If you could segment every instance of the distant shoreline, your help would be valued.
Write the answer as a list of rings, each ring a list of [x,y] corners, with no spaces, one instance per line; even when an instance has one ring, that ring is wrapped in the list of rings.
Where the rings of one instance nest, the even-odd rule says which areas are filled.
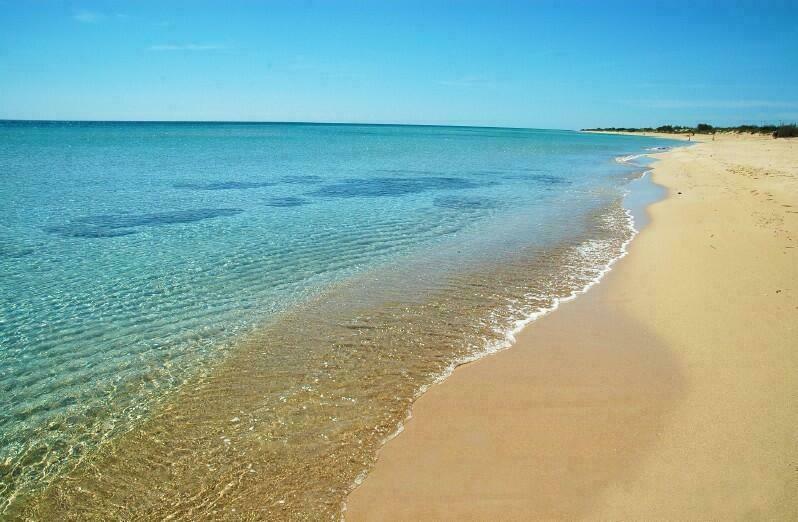
[[[704,135],[713,136],[717,134],[737,135],[768,136],[774,138],[785,138],[798,137],[798,126],[794,123],[781,123],[777,125],[743,125],[728,127],[715,127],[706,123],[700,123],[694,127],[675,125],[665,125],[654,128],[650,127],[638,128],[626,128],[618,127],[582,129],[583,132],[635,135],[647,135],[654,134],[664,136],[687,136]]]
[[[653,131],[614,131],[592,130],[583,130],[579,132],[594,134],[618,135],[633,136],[640,136],[661,138],[678,140],[682,139],[686,141],[691,137],[695,138],[698,137],[697,141],[701,141],[700,137],[706,136],[704,135],[691,136],[690,134],[681,134],[665,133]]]

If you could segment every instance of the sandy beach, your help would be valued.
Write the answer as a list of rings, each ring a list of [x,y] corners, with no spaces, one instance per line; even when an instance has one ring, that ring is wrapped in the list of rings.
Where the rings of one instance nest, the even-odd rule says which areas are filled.
[[[798,520],[798,249],[798,140],[773,140],[768,137],[719,135],[694,146],[660,154],[653,168],[654,181],[668,188],[668,197],[648,208],[651,221],[599,285],[524,329],[511,349],[459,368],[443,383],[432,388],[417,401],[404,431],[381,450],[376,466],[347,500],[346,520],[518,520],[541,519],[654,520]]]

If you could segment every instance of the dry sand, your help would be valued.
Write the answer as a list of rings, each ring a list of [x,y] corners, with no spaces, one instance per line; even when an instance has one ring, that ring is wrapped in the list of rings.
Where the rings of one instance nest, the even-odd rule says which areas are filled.
[[[678,520],[798,520],[798,147],[798,140],[774,140],[762,137],[717,136],[717,140],[663,154],[654,167],[654,180],[668,188],[669,197],[649,208],[651,221],[600,285],[526,328],[511,349],[457,369],[447,381],[434,387],[418,400],[404,432],[385,446],[372,473],[348,498],[346,520],[519,520],[523,519]]]

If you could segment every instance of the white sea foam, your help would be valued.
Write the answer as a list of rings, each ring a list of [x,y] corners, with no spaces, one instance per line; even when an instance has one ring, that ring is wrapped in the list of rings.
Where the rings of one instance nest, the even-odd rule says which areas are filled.
[[[623,156],[615,157],[615,161],[619,163],[624,164],[631,162],[639,158],[647,156],[646,152],[639,154],[635,154]]]
[[[644,153],[633,154],[622,156],[616,157],[615,160],[617,163],[626,164],[633,162],[638,159],[642,157],[646,157],[652,154],[660,153],[665,152],[672,150],[672,147],[662,146],[652,147],[646,148]]]

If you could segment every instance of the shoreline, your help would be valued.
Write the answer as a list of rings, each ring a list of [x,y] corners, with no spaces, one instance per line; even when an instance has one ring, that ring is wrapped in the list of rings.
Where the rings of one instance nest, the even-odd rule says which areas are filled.
[[[398,425],[395,431],[383,440],[377,452],[378,464],[380,454],[385,446],[403,433],[407,424],[414,418],[414,410],[417,402],[432,388],[443,384],[462,368],[478,363],[484,359],[514,348],[523,332],[535,322],[557,311],[564,305],[586,294],[603,281],[617,263],[629,254],[629,247],[649,222],[648,207],[653,204],[666,198],[667,194],[664,187],[653,181],[651,174],[653,170],[651,166],[636,165],[642,170],[639,176],[629,182],[629,188],[623,198],[623,208],[627,218],[627,225],[630,235],[622,244],[617,256],[611,259],[590,282],[566,296],[555,299],[549,307],[542,308],[516,323],[514,327],[508,331],[503,341],[480,351],[466,358],[454,361],[445,372],[438,376],[435,380],[418,391],[406,416]],[[348,497],[360,487],[373,471],[373,467],[357,477],[351,488],[349,493],[342,503],[342,518],[346,519]],[[627,157],[616,157],[615,161],[622,164],[634,165],[633,161],[638,158],[647,157],[652,159],[659,154],[664,154],[673,149],[667,151],[642,153]],[[637,190],[631,186],[645,182],[650,187],[636,187],[643,195],[636,201],[632,201]],[[660,189],[661,193],[651,194]]]
[[[641,290],[672,286],[657,258],[673,253],[689,267],[692,246],[670,242],[670,251],[661,245],[683,199],[678,189],[687,183],[698,198],[709,197],[693,179],[702,176],[691,163],[719,167],[714,153],[742,148],[755,156],[754,169],[774,167],[772,158],[763,153],[760,137],[723,137],[702,146],[656,154],[658,160],[652,167],[654,180],[668,188],[668,198],[647,208],[653,219],[631,245],[630,254],[594,290],[525,327],[511,349],[458,368],[444,383],[434,386],[417,400],[403,432],[380,449],[376,466],[347,499],[345,517],[350,520],[372,519],[484,518],[501,514],[504,518],[662,517],[739,516],[751,502],[751,493],[729,500],[727,488],[717,486],[702,504],[682,491],[681,502],[663,503],[660,468],[683,473],[687,470],[656,459],[668,430],[679,430],[680,413],[696,422],[685,404],[695,402],[696,383],[707,385],[690,366],[691,342],[679,339],[666,319],[680,314],[674,293],[648,300]],[[790,180],[796,177],[790,163],[796,156],[795,143],[771,144],[780,153],[777,171]],[[704,296],[702,281],[686,271],[679,275],[695,286],[691,294]],[[779,409],[778,427],[784,431],[785,421],[798,419]],[[701,473],[719,479],[718,466],[707,465]],[[784,199],[794,198],[796,188],[785,181]],[[738,469],[739,482],[750,478],[751,466]],[[689,440],[678,447],[677,456],[698,441]],[[724,317],[710,313],[703,320],[723,322]],[[781,444],[775,454],[796,454]],[[777,475],[778,481],[791,480],[783,468]],[[737,264],[750,268],[751,258],[741,258]],[[716,217],[699,208],[695,217]],[[721,167],[720,181],[728,181],[729,173]],[[778,348],[790,342],[782,331]],[[781,512],[771,501],[767,513]],[[597,422],[601,417],[616,419],[617,423]],[[655,480],[642,480],[650,469]],[[770,363],[790,366],[790,359]],[[726,329],[736,331],[740,327],[731,323]],[[749,158],[734,154],[735,162]],[[783,385],[769,395],[784,392]],[[534,429],[545,421],[547,429]],[[780,509],[793,509],[789,502]]]
[[[464,366],[476,363],[486,358],[510,349],[517,343],[517,339],[527,327],[536,321],[556,311],[563,305],[578,298],[600,283],[613,270],[613,266],[627,255],[629,247],[645,225],[648,224],[647,207],[665,198],[664,187],[657,184],[651,179],[651,167],[635,164],[642,170],[639,176],[629,182],[630,186],[637,184],[645,184],[649,186],[630,189],[623,197],[623,208],[627,218],[627,225],[630,235],[623,243],[617,256],[609,260],[594,278],[582,287],[574,290],[568,295],[554,299],[551,305],[545,308],[541,308],[523,319],[517,321],[513,327],[509,329],[502,340],[488,345],[484,349],[465,358],[453,361],[445,371],[439,375],[430,383],[419,389],[414,398],[405,418],[397,425],[396,429],[381,442],[377,454],[389,443],[403,432],[407,423],[413,418],[413,406],[430,388],[441,385],[449,379],[455,371]],[[650,157],[667,151],[636,154],[633,158],[620,157],[614,159],[619,163],[635,165],[630,161],[642,157]],[[357,477],[349,490],[349,494],[356,490],[370,474],[371,469],[367,469]],[[347,496],[342,503],[342,515],[347,511]],[[637,198],[633,198],[637,191],[641,192]]]

